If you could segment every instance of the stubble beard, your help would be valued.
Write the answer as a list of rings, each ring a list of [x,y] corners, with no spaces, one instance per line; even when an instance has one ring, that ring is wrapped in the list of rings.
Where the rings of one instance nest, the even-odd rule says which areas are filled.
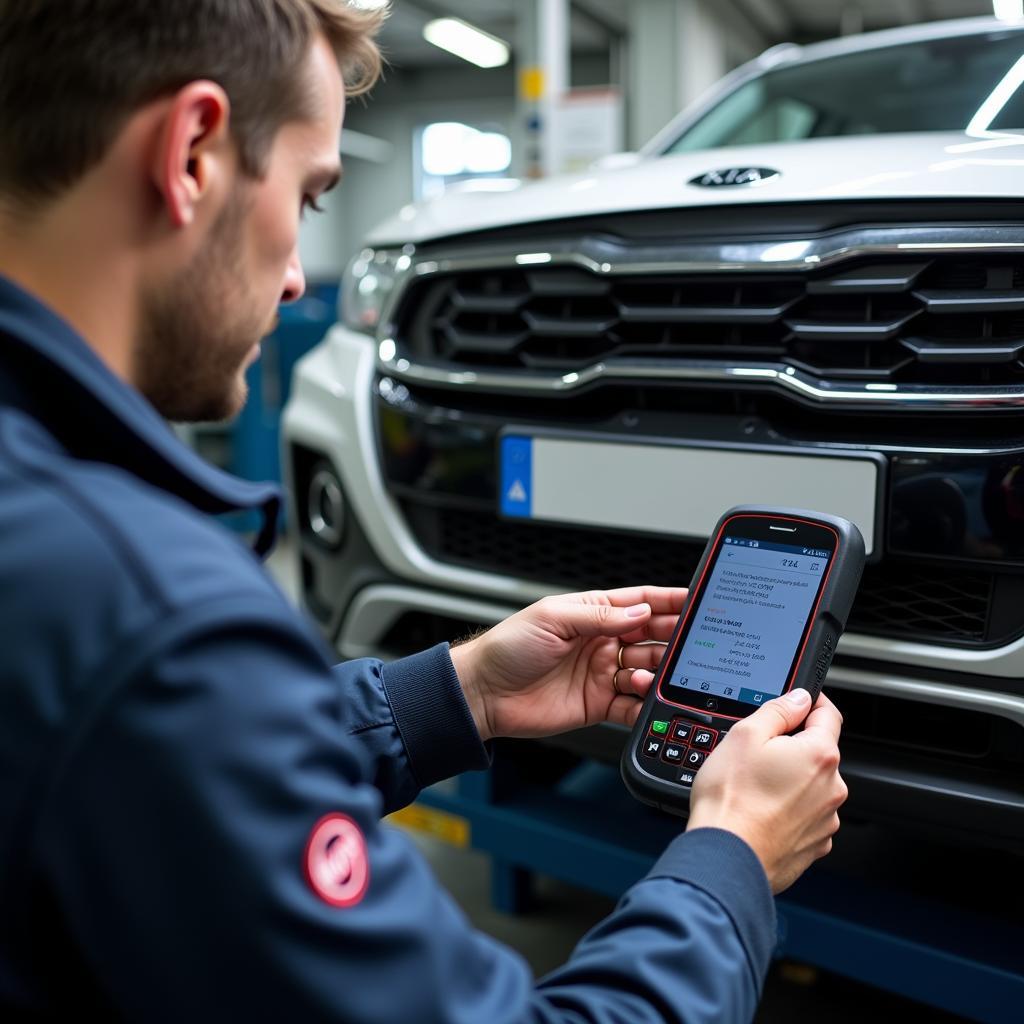
[[[260,297],[249,294],[243,277],[244,225],[248,204],[242,195],[234,196],[211,228],[209,239],[198,258],[171,281],[143,297],[140,334],[135,353],[135,384],[161,415],[173,422],[214,422],[232,418],[240,412],[248,396],[243,363],[255,344],[267,333],[268,323],[258,311],[263,306]]]

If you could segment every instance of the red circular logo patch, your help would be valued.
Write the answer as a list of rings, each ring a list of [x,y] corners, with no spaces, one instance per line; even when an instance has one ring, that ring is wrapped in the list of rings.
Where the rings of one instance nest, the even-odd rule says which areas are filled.
[[[325,815],[314,827],[305,851],[305,871],[308,882],[315,893],[327,903],[336,907],[347,907],[358,903],[365,893],[369,880],[369,866],[365,839],[359,827],[348,816],[338,813]]]

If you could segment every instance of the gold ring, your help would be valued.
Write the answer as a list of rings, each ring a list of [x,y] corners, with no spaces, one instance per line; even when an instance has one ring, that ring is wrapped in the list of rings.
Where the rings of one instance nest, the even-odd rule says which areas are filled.
[[[617,678],[620,671],[625,671],[632,673],[633,670],[626,667],[621,668],[623,669],[617,669],[613,674],[612,682],[613,688],[616,694],[622,696],[631,696],[631,694],[623,690],[619,687]]]
[[[626,668],[623,663],[623,654],[625,649],[624,645],[620,644],[618,649],[617,658],[618,668],[622,669]]]

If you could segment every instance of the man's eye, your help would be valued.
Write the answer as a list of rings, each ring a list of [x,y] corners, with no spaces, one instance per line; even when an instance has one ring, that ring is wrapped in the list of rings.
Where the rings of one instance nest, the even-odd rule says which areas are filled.
[[[319,205],[316,199],[310,196],[305,196],[303,199],[302,210],[304,216],[307,210],[319,214],[325,212],[325,209]]]

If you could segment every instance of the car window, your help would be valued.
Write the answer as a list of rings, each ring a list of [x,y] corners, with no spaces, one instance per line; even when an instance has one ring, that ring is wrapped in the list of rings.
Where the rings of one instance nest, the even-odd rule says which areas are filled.
[[[1024,129],[1024,60],[1024,33],[993,33],[894,46],[773,69],[735,89],[665,150],[670,153],[724,146],[873,133],[924,131]]]

